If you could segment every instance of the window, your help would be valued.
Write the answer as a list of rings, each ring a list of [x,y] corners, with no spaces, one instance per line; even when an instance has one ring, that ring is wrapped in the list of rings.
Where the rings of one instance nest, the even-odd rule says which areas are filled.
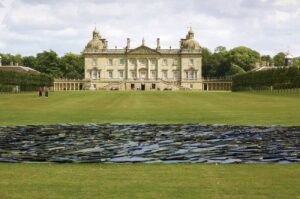
[[[178,59],[174,59],[173,62],[173,66],[178,66]]]
[[[156,79],[156,71],[152,70],[154,71],[151,71],[151,77],[152,79]]]
[[[113,77],[113,71],[108,71],[108,76],[111,80]]]
[[[155,59],[151,59],[151,65],[154,66],[156,65],[156,60]]]
[[[136,72],[135,71],[131,71],[130,75],[131,73],[131,78],[136,78]]]
[[[167,79],[168,78],[167,71],[168,70],[163,70],[162,73],[162,77],[163,79]]]
[[[96,79],[100,79],[101,75],[101,73],[102,72],[98,71],[98,78]]]
[[[145,66],[146,64],[145,60],[144,59],[140,59],[139,62],[141,66]]]
[[[135,86],[134,84],[131,84],[131,89],[134,90]]]
[[[191,59],[189,61],[189,66],[193,66],[194,65],[194,61],[195,60]]]
[[[136,64],[136,60],[134,59],[130,59],[130,64],[131,66],[135,66]]]
[[[92,72],[92,78],[93,80],[97,79],[98,71],[95,69],[93,69]]]
[[[192,89],[193,88],[193,84],[190,84],[190,88]]]
[[[125,62],[123,58],[119,59],[119,65],[124,65]]]
[[[92,64],[93,66],[97,66],[97,60],[95,59],[93,59]]]
[[[151,89],[156,89],[156,84],[152,84]]]
[[[124,77],[124,72],[125,71],[121,70],[119,72],[119,78],[123,79]]]
[[[190,71],[186,71],[186,79],[192,80],[196,80],[197,78],[197,71],[193,70],[188,70]]]
[[[168,65],[167,60],[168,59],[163,59],[163,66],[167,66]]]
[[[180,75],[179,71],[173,71],[173,79],[174,81],[178,81],[180,79]]]
[[[145,78],[146,80],[147,72],[145,70],[141,70],[139,76],[140,74],[140,79],[144,80]]]
[[[108,61],[108,66],[112,66],[113,65],[113,61],[114,60],[110,59]]]

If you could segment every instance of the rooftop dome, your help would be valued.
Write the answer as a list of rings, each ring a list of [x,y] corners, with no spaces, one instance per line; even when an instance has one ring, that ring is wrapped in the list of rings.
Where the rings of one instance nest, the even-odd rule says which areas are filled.
[[[182,39],[181,42],[181,49],[196,50],[202,49],[201,48],[201,47],[199,43],[194,39],[194,31],[193,33],[192,28],[190,28],[187,35],[186,34],[186,39]]]
[[[105,44],[105,39],[101,39],[101,37],[98,30],[96,28],[96,26],[93,32],[93,36],[92,40],[90,40],[86,46],[86,49],[93,50],[98,50],[102,49],[106,47]]]

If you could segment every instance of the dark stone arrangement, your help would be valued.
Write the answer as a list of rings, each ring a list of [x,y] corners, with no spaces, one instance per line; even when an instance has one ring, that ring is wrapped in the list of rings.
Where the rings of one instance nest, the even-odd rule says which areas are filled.
[[[171,163],[183,162],[232,163],[270,162],[283,163],[300,162],[300,126],[292,127],[270,126],[271,127],[253,126],[204,125],[198,124],[178,124],[174,125],[170,124],[102,124],[74,125],[62,124],[60,125],[53,125],[4,126],[0,127],[0,161],[7,162],[73,162],[88,163],[86,162],[105,163],[141,162],[150,163],[160,162]]]

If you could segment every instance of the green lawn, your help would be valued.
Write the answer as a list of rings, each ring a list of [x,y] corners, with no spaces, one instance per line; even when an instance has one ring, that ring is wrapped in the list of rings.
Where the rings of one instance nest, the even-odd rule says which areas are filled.
[[[202,198],[206,199],[213,198],[222,199],[259,198],[263,199],[270,198],[296,198],[300,199],[300,164],[281,165],[267,164],[216,165],[212,164],[75,164],[12,164],[0,163],[0,198],[125,198],[173,198]],[[300,94],[234,93],[224,92],[110,92],[103,91],[99,92],[59,92],[51,93],[49,98],[39,98],[36,93],[16,94],[0,94],[0,125],[37,124],[64,123],[109,123],[128,122],[163,123],[216,123],[233,124],[300,125]]]
[[[120,123],[124,122],[129,123],[135,122],[148,123],[211,123],[234,124],[254,124],[271,125],[275,124],[288,125],[300,125],[300,93],[290,94],[276,94],[248,93],[244,92],[240,93],[222,92],[142,92],[106,91],[92,92],[86,91],[84,92],[51,92],[49,98],[41,98],[37,97],[37,93],[15,94],[0,94],[0,125],[35,124],[72,123]]]
[[[284,199],[300,199],[300,164],[287,165],[261,164],[224,165],[206,164],[140,164],[112,164],[108,165],[102,164],[6,164],[2,163],[0,166],[0,195],[2,199],[9,198],[99,198],[103,199],[107,198],[111,199],[116,198],[140,198],[144,199],[151,198],[156,199],[173,198],[191,198],[198,199],[202,198],[207,199],[213,198],[222,199],[238,199],[242,198],[261,199],[273,198]]]

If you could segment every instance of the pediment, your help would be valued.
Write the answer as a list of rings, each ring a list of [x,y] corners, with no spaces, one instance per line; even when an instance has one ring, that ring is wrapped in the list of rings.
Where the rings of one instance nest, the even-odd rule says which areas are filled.
[[[140,47],[133,49],[128,52],[128,54],[137,54],[141,55],[139,54],[152,55],[156,55],[161,54],[155,50],[150,48],[146,46],[140,46]]]

